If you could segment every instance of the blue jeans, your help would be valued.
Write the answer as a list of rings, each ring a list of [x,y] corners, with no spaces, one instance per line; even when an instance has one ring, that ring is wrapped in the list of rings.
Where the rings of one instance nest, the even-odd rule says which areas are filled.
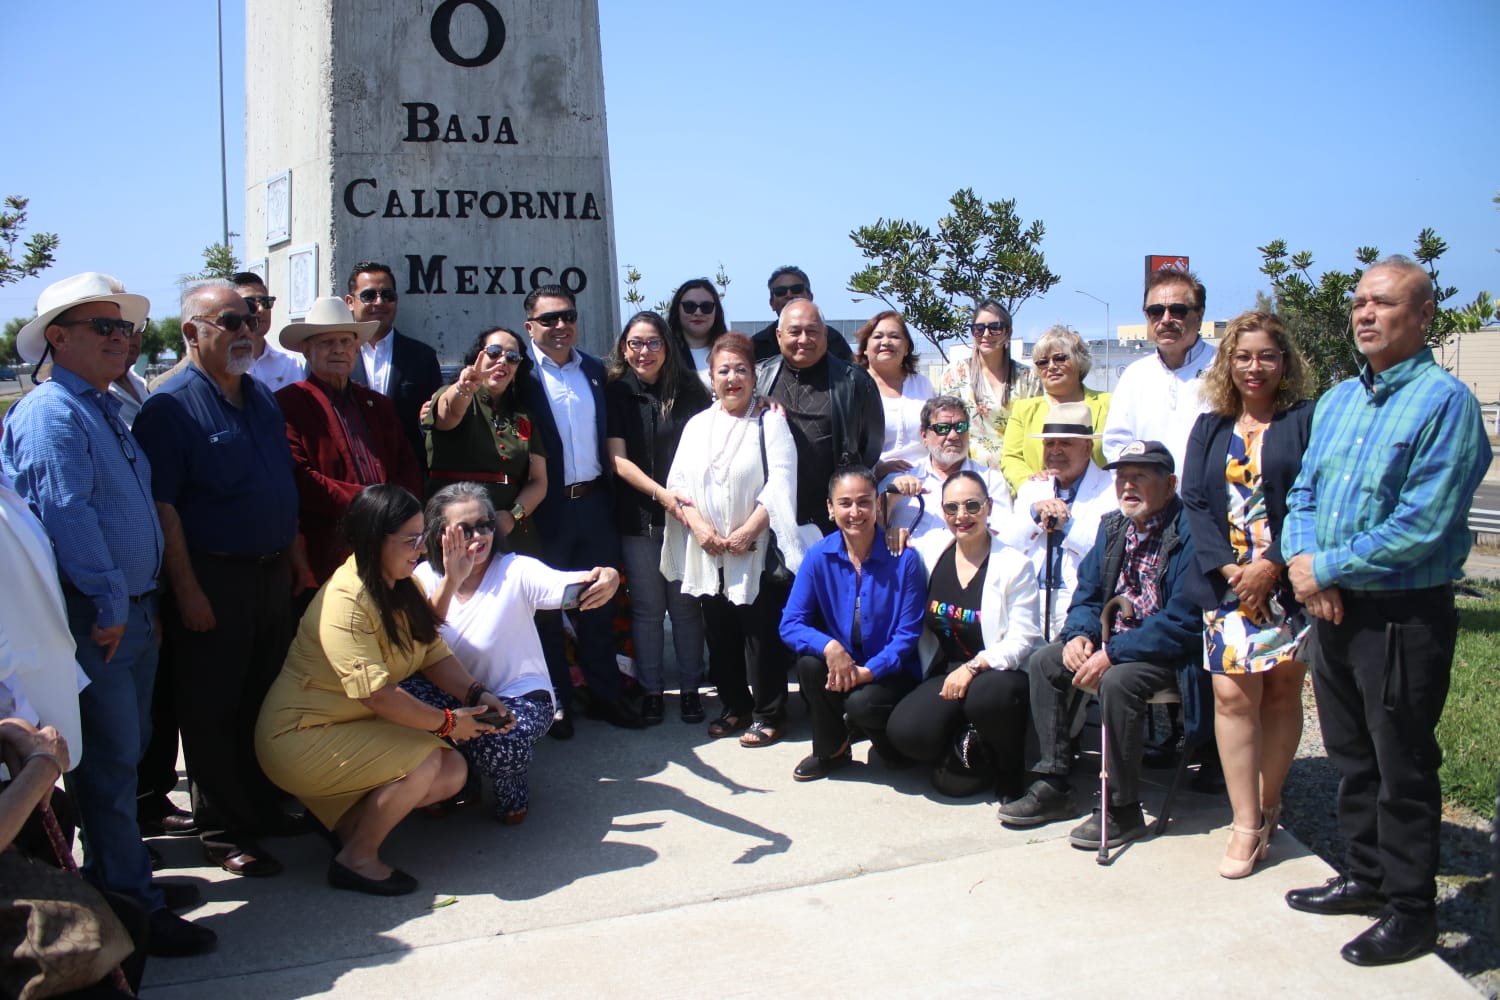
[[[104,651],[90,636],[98,614],[91,599],[71,590],[65,592],[70,629],[77,643],[77,661],[92,682],[79,695],[83,747],[79,763],[65,782],[78,807],[85,855],[84,874],[97,886],[132,898],[150,913],[165,906],[162,894],[151,885],[151,863],[137,826],[136,797],[138,764],[149,741],[152,694],[158,655],[155,634],[157,601],[154,595],[129,603],[126,631],[111,661],[104,663]]]
[[[638,678],[646,694],[662,694],[664,687],[664,617],[671,615],[673,644],[676,656],[681,691],[696,690],[702,681],[704,637],[701,604],[697,598],[683,595],[679,581],[666,581],[659,568],[664,528],[652,527],[648,536],[621,536],[623,562],[632,605],[632,630]]]

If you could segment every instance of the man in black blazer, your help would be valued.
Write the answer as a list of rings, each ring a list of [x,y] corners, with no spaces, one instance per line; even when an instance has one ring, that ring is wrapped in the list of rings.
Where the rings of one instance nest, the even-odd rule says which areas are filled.
[[[427,453],[419,421],[420,410],[443,384],[436,352],[429,346],[394,330],[398,296],[393,271],[383,263],[364,261],[354,265],[349,276],[345,299],[357,322],[375,321],[379,324],[371,339],[361,347],[361,363],[355,367],[352,378],[392,399],[403,431],[415,452],[424,480],[427,469]]]
[[[535,515],[547,564],[561,571],[619,564],[619,541],[615,530],[610,491],[611,462],[606,449],[605,368],[600,360],[577,349],[578,317],[574,295],[560,285],[545,285],[529,293],[524,303],[534,365],[522,397],[546,451],[547,492]],[[591,692],[590,714],[623,728],[642,728],[642,717],[624,701],[621,679],[616,662],[610,606],[569,613],[577,627],[580,665]],[[561,740],[573,735],[570,680],[560,616],[552,611],[537,615],[538,630],[560,708],[550,733]]]

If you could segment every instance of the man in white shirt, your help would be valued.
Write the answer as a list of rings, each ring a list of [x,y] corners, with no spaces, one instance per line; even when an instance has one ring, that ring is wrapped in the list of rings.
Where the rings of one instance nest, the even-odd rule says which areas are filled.
[[[888,506],[887,541],[895,551],[899,549],[903,534],[909,535],[906,543],[915,544],[928,535],[939,532],[946,536],[949,530],[940,510],[942,488],[949,476],[960,471],[971,471],[983,479],[992,502],[989,526],[992,534],[1000,534],[1011,515],[1010,489],[1001,473],[978,464],[969,458],[969,415],[963,401],[952,395],[939,395],[924,403],[920,416],[920,436],[928,455],[909,471],[888,476],[880,483],[880,492],[901,494],[899,499],[884,501]]]
[[[271,327],[272,311],[277,299],[269,293],[263,279],[253,272],[241,272],[232,276],[231,280],[246,303],[254,306],[250,334],[253,345],[253,360],[248,374],[266,386],[273,394],[285,386],[301,380],[304,376],[304,359],[285,352],[268,338]]]
[[[1199,333],[1204,317],[1206,294],[1203,284],[1189,271],[1165,270],[1152,273],[1147,281],[1143,305],[1149,334],[1156,347],[1156,353],[1130,364],[1115,386],[1104,431],[1103,448],[1107,460],[1114,462],[1126,445],[1135,440],[1158,440],[1166,445],[1180,470],[1184,467],[1187,441],[1197,417],[1208,408],[1199,394],[1203,376],[1216,354],[1213,346],[1201,340]]]

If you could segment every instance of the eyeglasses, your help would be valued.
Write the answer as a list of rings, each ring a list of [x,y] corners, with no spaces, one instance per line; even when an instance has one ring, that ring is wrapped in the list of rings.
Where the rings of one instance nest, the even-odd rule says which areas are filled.
[[[228,332],[237,332],[242,325],[253,326],[256,322],[255,316],[250,314],[226,313],[216,317],[202,315],[191,317],[195,321],[201,320]]]
[[[968,326],[972,337],[980,337],[987,333],[998,336],[1009,333],[1009,327],[1004,323],[997,320],[985,323],[972,323]]]
[[[1268,350],[1255,354],[1236,352],[1230,359],[1235,368],[1241,370],[1249,370],[1256,362],[1265,367],[1273,367],[1281,363],[1283,356],[1283,352]]]
[[[1049,356],[1038,357],[1033,360],[1034,366],[1040,371],[1052,366],[1063,367],[1072,360],[1071,356],[1065,353],[1056,353]]]
[[[1147,316],[1154,321],[1162,319],[1164,315],[1169,312],[1174,319],[1180,320],[1186,317],[1195,307],[1180,303],[1172,303],[1167,305],[1159,304],[1153,304],[1146,307],[1144,311]]]
[[[383,302],[392,303],[398,301],[398,294],[394,288],[381,288],[377,289],[367,288],[358,293],[357,297],[363,303],[368,304],[373,303],[378,299]],[[274,296],[271,301],[274,302]]]
[[[528,318],[527,322],[534,322],[544,328],[551,328],[561,325],[571,325],[577,322],[578,314],[577,309],[569,309],[559,311],[539,314]]]
[[[521,354],[497,344],[484,345],[483,353],[492,359],[501,359],[513,366],[518,364],[524,359]]]
[[[679,303],[684,313],[692,315],[700,312],[705,315],[711,315],[716,308],[713,302],[702,302],[685,300]]]
[[[413,549],[417,549],[421,548],[425,545],[426,537],[425,533],[416,533],[418,534],[407,535],[391,536],[408,548]]]
[[[961,502],[953,501],[943,502],[941,506],[944,514],[950,517],[958,516],[961,508],[964,513],[975,515],[981,512],[988,500],[969,499]]]
[[[266,295],[247,295],[242,296],[247,303],[253,303],[261,309],[268,310],[273,308],[277,300],[276,296]]]
[[[465,541],[470,541],[477,535],[492,535],[496,529],[496,519],[492,517],[471,524],[462,522],[457,525],[462,531]]]
[[[632,339],[626,341],[626,346],[630,351],[640,352],[655,353],[661,351],[664,346],[664,342],[658,338],[650,339]]]
[[[943,422],[933,423],[929,425],[928,430],[940,436],[945,436],[952,432],[956,432],[961,434],[967,433],[970,427],[970,422],[966,420],[953,422]]]
[[[94,331],[97,335],[107,338],[117,334],[128,339],[135,331],[135,324],[125,320],[102,317],[83,318],[59,322],[52,325],[65,326],[92,325]]]
[[[783,297],[789,295],[799,295],[808,293],[808,286],[804,283],[797,283],[788,285],[778,285],[772,286],[770,290],[773,297]]]

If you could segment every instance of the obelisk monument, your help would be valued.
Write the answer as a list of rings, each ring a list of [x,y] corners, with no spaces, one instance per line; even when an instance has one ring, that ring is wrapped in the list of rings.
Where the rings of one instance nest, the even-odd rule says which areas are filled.
[[[333,0],[246,0],[246,251],[249,269],[263,270],[277,302],[278,322],[297,318],[318,295],[343,294],[354,263],[373,259],[392,267],[400,296],[397,329],[432,345],[444,362],[453,362],[482,329],[500,324],[520,332],[525,295],[540,284],[562,284],[578,296],[582,348],[605,354],[617,333],[617,284],[597,0],[446,0],[373,6]]]

